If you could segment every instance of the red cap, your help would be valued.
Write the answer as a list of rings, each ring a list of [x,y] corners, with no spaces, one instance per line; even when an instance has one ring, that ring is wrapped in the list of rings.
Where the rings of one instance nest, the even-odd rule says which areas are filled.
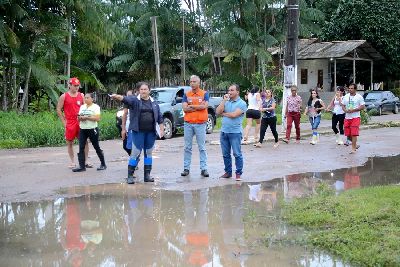
[[[77,86],[75,85],[80,85],[80,82],[78,78],[74,77],[69,80],[69,84],[73,85]]]

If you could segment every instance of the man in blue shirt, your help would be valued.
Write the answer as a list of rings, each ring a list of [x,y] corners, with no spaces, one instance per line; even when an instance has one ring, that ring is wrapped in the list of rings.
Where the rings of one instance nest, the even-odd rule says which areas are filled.
[[[236,84],[232,84],[228,90],[228,94],[224,95],[223,100],[217,108],[216,113],[222,116],[222,124],[220,138],[221,149],[223,156],[225,173],[220,178],[232,178],[232,166],[231,149],[235,158],[236,169],[235,173],[236,175],[236,181],[240,181],[243,167],[243,159],[241,151],[242,127],[242,123],[243,117],[247,109],[247,104],[239,97],[239,86]]]

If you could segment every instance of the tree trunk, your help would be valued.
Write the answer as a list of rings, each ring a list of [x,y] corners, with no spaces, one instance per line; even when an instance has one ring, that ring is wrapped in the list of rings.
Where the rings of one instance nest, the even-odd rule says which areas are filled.
[[[29,62],[29,64],[28,71],[27,71],[25,83],[23,95],[20,103],[19,112],[26,112],[28,109],[28,98],[29,84],[31,73],[32,68],[31,66],[31,62]]]
[[[72,50],[71,52],[72,46],[72,28],[71,13],[69,8],[66,9],[68,10],[67,17],[68,31],[67,42],[69,50],[70,50],[67,55],[66,66],[66,71],[65,75],[69,78],[68,79],[70,78],[71,68],[71,58]],[[68,87],[68,82],[66,82],[66,87]]]

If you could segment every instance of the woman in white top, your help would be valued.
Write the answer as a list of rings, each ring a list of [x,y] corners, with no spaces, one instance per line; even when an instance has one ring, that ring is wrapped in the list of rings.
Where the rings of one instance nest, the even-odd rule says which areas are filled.
[[[85,159],[84,150],[88,137],[89,138],[100,160],[101,164],[96,170],[104,170],[107,168],[105,162],[104,155],[99,145],[99,137],[98,122],[100,119],[100,108],[97,104],[93,103],[93,98],[91,93],[87,93],[84,100],[85,104],[81,106],[78,115],[78,119],[80,123],[79,142],[79,151],[78,155],[79,167],[73,169],[72,172],[79,172],[86,171]]]
[[[255,136],[254,140],[257,141],[259,136],[261,121],[261,114],[260,110],[261,102],[261,96],[259,92],[260,91],[258,86],[253,86],[252,90],[244,97],[248,100],[248,108],[246,112],[246,117],[247,121],[246,126],[244,132],[244,137],[242,141],[247,142],[250,129],[252,126],[253,120],[257,121],[256,122],[255,132]]]
[[[329,105],[327,111],[332,111],[332,129],[334,132],[336,136],[336,143],[339,145],[343,145],[344,125],[345,113],[340,103],[342,101],[344,93],[344,87],[340,86],[336,89],[336,93]],[[337,128],[338,123],[339,125],[339,131]]]

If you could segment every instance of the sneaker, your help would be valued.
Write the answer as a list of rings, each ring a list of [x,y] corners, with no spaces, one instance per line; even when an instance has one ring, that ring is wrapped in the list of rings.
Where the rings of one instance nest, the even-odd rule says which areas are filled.
[[[352,145],[350,144],[352,143],[348,140],[345,140],[347,141],[343,144],[346,146]]]
[[[237,173],[236,175],[236,179],[235,177],[236,181],[242,181],[241,176],[242,175]]]
[[[283,142],[287,144],[289,143],[289,140],[285,138],[281,140],[283,141]]]
[[[227,179],[232,177],[232,175],[231,174],[226,172],[227,173],[225,173],[221,176],[219,177],[222,178],[227,178]]]
[[[209,177],[209,174],[207,170],[201,170],[201,175],[204,177]]]
[[[181,174],[181,176],[188,176],[190,172],[189,171],[188,169],[184,169],[184,170]]]
[[[90,163],[86,163],[85,166],[87,168],[93,168],[93,165]]]
[[[296,140],[295,142],[296,144],[300,144],[300,140]]]
[[[277,148],[279,146],[279,142],[277,142],[272,146],[275,148]]]

